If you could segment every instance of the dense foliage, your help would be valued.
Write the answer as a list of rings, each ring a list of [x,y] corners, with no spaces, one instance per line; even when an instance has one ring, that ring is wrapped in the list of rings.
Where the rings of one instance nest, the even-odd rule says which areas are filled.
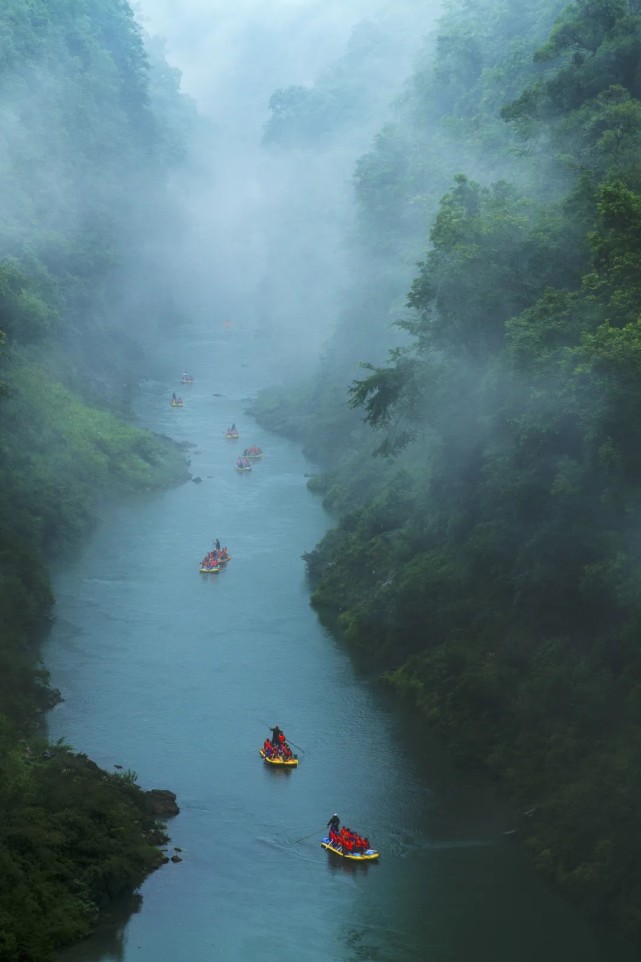
[[[335,345],[339,360],[322,371],[323,397],[338,391],[355,357],[369,364],[351,387],[351,404],[379,434],[375,445],[336,403],[313,436],[299,407],[294,427],[332,471],[322,484],[340,522],[308,558],[316,605],[339,624],[348,639],[381,659],[387,681],[418,704],[426,723],[442,731],[459,758],[492,771],[529,814],[520,828],[537,865],[601,916],[641,939],[641,847],[636,829],[641,735],[641,462],[638,439],[641,435],[641,161],[641,13],[637,4],[616,0],[578,0],[571,4],[461,3],[444,17],[433,60],[418,70],[392,123],[357,168],[357,196],[364,226],[363,255],[377,299],[354,295]],[[398,280],[424,223],[430,222],[430,245],[414,272],[405,309],[398,307]],[[400,318],[387,361],[379,348],[389,313]],[[264,415],[286,427],[285,402],[270,397]],[[423,144],[427,117],[433,149],[416,150],[411,137]],[[388,460],[369,460],[372,445]],[[451,145],[456,147],[458,170],[451,167]],[[428,173],[443,196],[437,204]]]
[[[0,836],[0,958],[9,962],[50,958],[51,950],[89,934],[103,903],[137,887],[152,868],[159,866],[163,857],[157,846],[168,839],[156,824],[153,807],[133,781],[133,773],[109,775],[84,756],[72,753],[67,747],[18,743],[3,729],[1,736],[3,771],[0,792],[3,820]]]
[[[62,745],[49,746],[37,736],[41,712],[57,700],[38,658],[38,639],[49,618],[53,602],[46,560],[62,555],[89,528],[102,502],[126,490],[147,490],[185,478],[185,462],[177,446],[127,424],[106,406],[127,415],[121,396],[156,320],[167,294],[162,282],[145,283],[146,270],[157,269],[145,251],[159,213],[171,225],[163,183],[168,166],[180,159],[179,137],[174,120],[181,110],[176,77],[166,68],[151,72],[141,33],[125,0],[7,0],[0,10],[0,183],[4,200],[0,220],[0,811],[0,958],[9,962],[45,961],[56,947],[88,933],[104,900],[136,887],[161,858],[157,845],[165,839],[132,776],[112,776]],[[140,314],[151,319],[133,327]]]

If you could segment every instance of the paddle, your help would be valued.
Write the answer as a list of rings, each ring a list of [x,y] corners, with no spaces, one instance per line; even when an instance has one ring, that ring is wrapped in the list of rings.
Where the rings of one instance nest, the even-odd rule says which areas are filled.
[[[311,837],[321,831],[324,831],[326,827],[324,826],[319,829],[312,832],[310,834],[295,840],[295,843],[305,840]]]

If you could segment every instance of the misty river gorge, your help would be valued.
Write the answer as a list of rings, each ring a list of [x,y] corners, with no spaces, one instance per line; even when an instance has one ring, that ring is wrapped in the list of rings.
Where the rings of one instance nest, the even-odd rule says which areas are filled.
[[[632,962],[641,945],[641,0],[68,0],[1,0],[0,28],[0,962]],[[281,725],[290,745],[264,742]]]
[[[77,559],[57,575],[58,617],[43,656],[66,700],[48,717],[52,741],[62,735],[109,771],[115,763],[134,770],[145,788],[168,787],[177,794],[182,813],[169,823],[171,845],[181,848],[182,863],[165,865],[144,884],[142,908],[130,918],[103,924],[97,935],[61,956],[63,962],[173,962],[181,959],[276,962],[411,962],[428,959],[456,962],[539,962],[540,958],[598,962],[614,958],[611,940],[604,944],[579,915],[533,875],[506,832],[513,816],[482,781],[454,772],[443,750],[422,746],[413,725],[321,627],[309,603],[301,553],[321,538],[330,520],[304,480],[314,469],[294,444],[266,431],[243,413],[245,398],[262,385],[261,356],[250,333],[220,328],[215,334],[200,332],[183,346],[185,365],[197,379],[189,386],[145,382],[136,413],[143,424],[193,444],[191,472],[203,479],[111,511]],[[332,811],[370,837],[382,853],[380,865],[335,864],[318,844]],[[302,749],[298,770],[273,771],[258,757],[258,749],[275,723]],[[196,562],[217,535],[233,555],[229,567],[217,576],[199,575]],[[232,470],[236,449],[257,442],[266,454],[247,477]],[[170,410],[166,398],[175,385],[185,396],[184,410]],[[240,440],[226,441],[223,430],[235,420]]]

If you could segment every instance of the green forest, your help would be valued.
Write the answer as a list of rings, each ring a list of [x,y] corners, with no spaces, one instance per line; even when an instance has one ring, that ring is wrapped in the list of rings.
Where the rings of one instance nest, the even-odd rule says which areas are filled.
[[[142,251],[151,213],[161,208],[169,224],[173,216],[164,187],[168,172],[181,159],[181,124],[189,124],[189,106],[182,106],[173,72],[149,55],[128,4],[118,0],[6,0],[0,12],[0,178],[3,188],[0,240],[0,804],[0,958],[5,962],[43,962],[57,947],[88,934],[107,900],[134,889],[163,858],[158,846],[167,839],[133,773],[109,774],[65,744],[49,745],[42,735],[42,714],[58,698],[39,659],[38,644],[54,610],[48,565],[66,555],[95,521],[102,505],[122,493],[163,487],[186,479],[185,457],[176,445],[132,426],[127,398],[146,337],[163,337],[165,290],[158,280],[132,295],[126,277],[154,268]],[[132,318],[155,318],[130,335]]]
[[[501,0],[453,0],[386,124],[355,168],[354,188],[359,217],[352,252],[360,266],[315,381],[295,389],[265,391],[256,408],[261,421],[300,440],[324,472],[309,483],[335,514],[336,526],[307,557],[314,604],[323,618],[378,665],[382,681],[419,710],[422,725],[438,733],[459,763],[489,772],[523,813],[517,832],[536,867],[598,918],[641,941],[641,845],[638,832],[641,732],[641,4],[634,0],[535,0],[526,7]],[[278,99],[269,137],[293,142]],[[297,145],[306,134],[300,101],[294,118]],[[321,89],[307,98],[317,112],[324,101]]]

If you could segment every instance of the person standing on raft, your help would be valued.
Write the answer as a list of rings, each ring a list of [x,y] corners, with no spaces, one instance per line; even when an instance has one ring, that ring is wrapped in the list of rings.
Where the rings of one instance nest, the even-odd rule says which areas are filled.
[[[340,825],[340,818],[335,812],[329,821],[328,820],[327,827],[330,833],[333,832],[338,833]]]
[[[277,726],[276,726],[272,728],[271,727],[272,737],[271,741],[274,746],[278,746],[280,742],[280,736],[284,734],[281,729]]]

